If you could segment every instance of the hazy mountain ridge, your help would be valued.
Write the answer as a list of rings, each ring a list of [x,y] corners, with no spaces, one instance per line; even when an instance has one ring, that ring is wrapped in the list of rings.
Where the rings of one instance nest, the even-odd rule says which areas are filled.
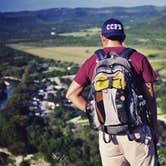
[[[53,29],[56,33],[69,32],[79,31],[81,29],[92,27],[100,27],[103,21],[111,17],[120,19],[124,24],[129,25],[138,23],[143,22],[149,21],[159,17],[160,15],[164,15],[166,12],[166,7],[144,6],[139,7],[132,7],[128,8],[122,7],[98,8],[56,8],[44,10],[34,11],[9,12],[4,13],[0,13],[0,35],[2,40],[6,40],[16,38],[23,38],[32,37],[30,38],[39,37],[46,37],[44,38],[50,37],[50,33]]]
[[[123,14],[126,15],[133,15],[133,17],[137,17],[138,15],[147,16],[149,15],[154,16],[165,10],[166,10],[166,5],[165,7],[145,6],[141,6],[139,7],[129,7],[131,8],[120,7],[100,8],[73,8],[75,9],[69,8],[54,8],[45,10],[31,11],[11,12],[1,13],[0,11],[0,21],[4,21],[5,20],[10,21],[15,19],[15,21],[24,21],[21,19],[26,18],[24,19],[30,18],[35,20],[36,19],[37,19],[45,21],[58,21],[54,19],[65,19],[63,20],[82,17],[86,18],[86,17],[91,15],[106,14],[106,15],[109,14],[109,16],[114,17],[121,16],[123,19]]]

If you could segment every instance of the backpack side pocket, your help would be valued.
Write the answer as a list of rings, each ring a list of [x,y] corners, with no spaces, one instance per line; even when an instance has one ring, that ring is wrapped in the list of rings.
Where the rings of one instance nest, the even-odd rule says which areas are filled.
[[[101,123],[99,121],[98,116],[96,111],[95,100],[94,102],[93,100],[89,102],[86,109],[86,114],[88,118],[90,126],[92,129],[99,129],[101,125]]]

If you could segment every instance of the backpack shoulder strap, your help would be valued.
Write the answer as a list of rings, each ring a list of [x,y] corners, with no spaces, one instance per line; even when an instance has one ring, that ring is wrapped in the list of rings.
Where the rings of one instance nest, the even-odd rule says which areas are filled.
[[[103,49],[99,49],[95,51],[95,54],[98,61],[108,58],[111,56],[109,53],[105,53]],[[124,58],[128,60],[133,53],[137,51],[136,50],[131,48],[126,48],[123,50],[122,51],[119,55]]]
[[[137,51],[136,50],[132,48],[126,48],[123,50],[122,51],[119,55],[124,58],[128,60],[133,53]]]
[[[95,51],[95,54],[98,61],[108,58],[109,54],[106,54],[103,49],[99,49]]]

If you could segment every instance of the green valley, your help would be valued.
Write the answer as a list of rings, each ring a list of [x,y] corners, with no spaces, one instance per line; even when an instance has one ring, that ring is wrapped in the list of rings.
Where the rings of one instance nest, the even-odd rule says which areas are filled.
[[[4,165],[15,166],[18,160],[21,166],[26,166],[44,163],[43,165],[62,166],[66,165],[73,166],[101,166],[101,163],[98,148],[98,133],[90,129],[86,115],[74,107],[65,97],[67,89],[74,75],[84,60],[92,54],[96,49],[101,48],[100,35],[100,28],[102,21],[111,16],[118,18],[124,22],[127,36],[125,46],[134,48],[147,56],[155,70],[158,76],[158,80],[155,84],[155,88],[159,113],[165,120],[166,110],[166,90],[165,86],[166,80],[166,70],[165,65],[166,57],[165,53],[166,37],[165,25],[166,11],[166,7],[144,6],[146,7],[121,8],[117,7],[113,8],[78,8],[74,9],[64,8],[51,9],[31,12],[0,13],[0,79],[0,88],[6,88],[3,83],[9,83],[14,78],[19,82],[12,92],[7,102],[0,111],[0,164]],[[165,157],[166,153],[166,125],[163,119],[158,121],[159,125],[160,139],[158,146],[159,159],[162,166],[166,165]]]

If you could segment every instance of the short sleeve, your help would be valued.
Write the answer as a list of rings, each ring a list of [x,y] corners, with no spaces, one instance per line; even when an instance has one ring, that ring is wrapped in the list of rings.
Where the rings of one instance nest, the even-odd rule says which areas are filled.
[[[74,79],[79,85],[84,87],[90,84],[91,82],[91,78],[92,80],[93,73],[96,63],[96,57],[94,53],[92,56],[91,56],[83,63],[78,71],[75,76]]]
[[[157,80],[157,76],[151,65],[146,57],[145,56],[142,60],[142,76],[144,81],[147,82],[153,82]]]
[[[84,86],[88,84],[89,80],[87,70],[88,64],[87,66],[87,61],[85,61],[81,66],[76,74],[74,78],[74,82],[75,80],[79,85],[84,87]]]
[[[93,74],[94,69],[96,65],[96,55],[94,54],[91,56],[86,60],[85,61],[81,66],[77,73],[76,74],[74,78],[74,82],[75,80],[80,86],[84,87],[90,84],[91,82],[91,81]]]

